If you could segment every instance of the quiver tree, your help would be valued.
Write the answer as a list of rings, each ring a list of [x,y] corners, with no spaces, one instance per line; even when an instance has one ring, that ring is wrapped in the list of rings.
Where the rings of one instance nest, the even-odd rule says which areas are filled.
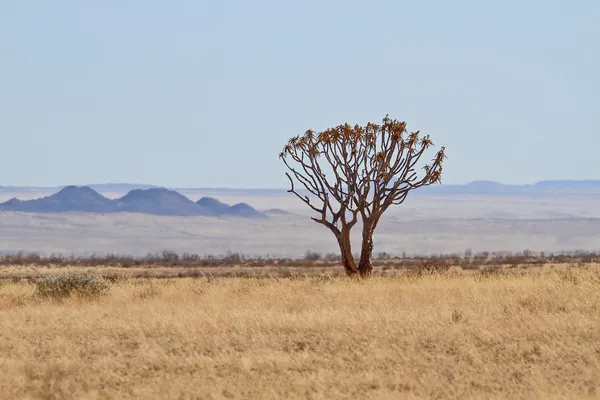
[[[406,123],[391,119],[386,115],[381,125],[369,123],[365,126],[344,124],[318,133],[309,129],[304,135],[291,138],[279,156],[290,171],[287,175],[291,184],[290,192],[294,194],[319,215],[311,219],[329,228],[334,234],[340,247],[342,263],[348,276],[370,276],[372,271],[373,233],[383,213],[391,206],[403,203],[410,191],[417,188],[441,182],[442,166],[445,148],[441,148],[433,158],[431,163],[424,166],[421,176],[417,173],[419,160],[433,144],[428,135],[423,137],[418,131],[407,133]],[[352,253],[350,238],[350,232],[360,219],[362,223],[362,247],[359,260],[357,264]],[[303,186],[304,190],[295,189],[295,181]]]

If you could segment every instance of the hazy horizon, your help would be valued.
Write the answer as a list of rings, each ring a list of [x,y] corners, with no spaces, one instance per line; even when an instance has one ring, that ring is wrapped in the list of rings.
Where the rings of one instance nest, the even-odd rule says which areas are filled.
[[[14,185],[4,185],[0,184],[0,188],[16,188],[14,189],[27,188],[52,189],[70,186],[84,187],[87,186],[129,186],[150,187],[189,190],[283,190],[287,191],[290,187],[230,187],[226,186],[204,187],[200,186],[192,187],[162,186],[150,183],[124,182],[98,182],[96,183],[85,183],[87,184],[76,183],[62,184],[50,186]],[[600,179],[547,179],[538,181],[521,183],[502,182],[484,179],[479,180],[469,181],[462,183],[449,183],[432,186],[463,186],[481,183],[490,183],[508,186],[530,186],[542,183],[550,182],[579,183],[600,183]]]
[[[270,215],[266,220],[252,220],[227,217],[166,216],[136,213],[101,213],[83,212],[46,213],[0,211],[0,252],[32,251],[47,254],[119,253],[136,255],[165,250],[203,254],[223,254],[230,250],[257,255],[276,254],[300,257],[308,250],[324,253],[337,251],[335,240],[330,231],[310,219],[315,213],[292,194],[274,191],[211,189],[206,188],[179,192],[194,202],[204,196],[213,197],[227,204],[246,203],[260,211],[277,208],[289,211],[289,215]],[[405,204],[388,209],[375,233],[375,252],[426,254],[460,252],[468,248],[478,251],[544,251],[597,250],[600,242],[600,211],[597,206],[600,191],[596,190],[590,195],[557,195],[555,191],[533,195],[446,195],[442,194],[409,196]],[[55,193],[55,188],[50,190],[14,191],[0,191],[0,203],[14,196],[25,199],[38,198]],[[109,198],[120,198],[125,191],[99,192]],[[357,226],[354,241],[361,236]]]

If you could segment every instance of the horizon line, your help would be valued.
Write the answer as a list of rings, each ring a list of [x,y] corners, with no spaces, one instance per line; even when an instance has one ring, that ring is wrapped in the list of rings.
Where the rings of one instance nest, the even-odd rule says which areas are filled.
[[[124,182],[108,182],[106,183],[72,184],[62,185],[0,185],[0,188],[7,189],[50,189],[63,188],[71,186],[83,187],[100,186],[145,186],[153,188],[163,188],[177,190],[284,190],[286,191],[290,188],[284,187],[207,187],[199,186],[195,187],[171,186],[152,184]],[[464,183],[443,183],[438,186],[465,186],[478,183],[483,183],[500,185],[505,186],[533,186],[540,183],[555,182],[567,183],[565,182],[580,183],[584,182],[591,183],[600,183],[600,179],[547,179],[528,183],[519,184],[517,183],[506,183],[490,180],[475,180]]]

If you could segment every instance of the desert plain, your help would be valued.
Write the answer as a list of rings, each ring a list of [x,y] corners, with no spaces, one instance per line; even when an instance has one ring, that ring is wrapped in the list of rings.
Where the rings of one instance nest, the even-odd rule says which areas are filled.
[[[10,399],[236,399],[434,398],[495,399],[579,399],[600,397],[600,270],[596,260],[553,261],[490,266],[483,260],[438,268],[377,267],[372,280],[346,279],[336,265],[300,265],[307,249],[322,254],[337,251],[331,234],[310,220],[307,211],[286,196],[260,193],[187,193],[190,197],[210,194],[227,202],[244,201],[263,211],[278,207],[288,213],[270,213],[268,219],[151,216],[139,214],[58,214],[0,213],[0,241],[4,254],[24,250],[46,254],[130,254],[139,256],[163,250],[217,255],[232,251],[252,256],[298,257],[296,267],[259,266],[232,277],[223,273],[241,267],[195,268],[192,274],[180,274],[186,267],[158,266],[135,269],[116,266],[73,266],[0,265],[0,364],[0,397]],[[466,252],[532,250],[535,255],[577,249],[594,251],[600,238],[598,197],[583,196],[528,196],[414,196],[408,203],[391,211],[376,233],[376,253],[435,255]],[[101,295],[40,296],[40,282],[44,277],[83,274],[99,277],[105,286]]]

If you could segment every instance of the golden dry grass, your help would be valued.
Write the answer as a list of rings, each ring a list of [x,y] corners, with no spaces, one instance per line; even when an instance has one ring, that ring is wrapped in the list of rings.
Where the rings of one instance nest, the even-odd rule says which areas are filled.
[[[472,274],[456,270],[424,277],[409,276],[381,277],[361,282],[335,278],[265,279],[211,279],[127,280],[112,285],[108,296],[95,300],[72,299],[62,302],[36,298],[31,283],[0,281],[0,399],[127,399],[206,399],[215,398],[296,399],[370,398],[375,399],[422,398],[570,398],[598,398],[600,392],[600,271],[595,267],[547,267],[515,273]]]

